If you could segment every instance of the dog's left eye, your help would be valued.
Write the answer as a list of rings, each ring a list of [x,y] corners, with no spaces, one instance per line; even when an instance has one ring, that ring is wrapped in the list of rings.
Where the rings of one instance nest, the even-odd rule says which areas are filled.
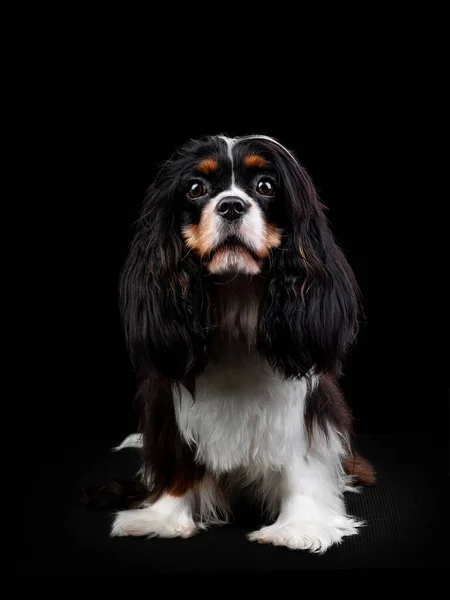
[[[268,197],[271,197],[275,195],[275,186],[273,182],[269,179],[267,178],[262,178],[258,181],[257,186],[257,190],[260,195]]]
[[[206,193],[206,188],[204,184],[200,181],[193,181],[189,186],[187,194],[188,197],[192,199],[196,199],[201,197],[205,195]]]

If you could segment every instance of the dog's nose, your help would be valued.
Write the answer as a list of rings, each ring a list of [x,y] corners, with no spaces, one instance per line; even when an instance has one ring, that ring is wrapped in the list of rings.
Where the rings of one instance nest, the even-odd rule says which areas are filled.
[[[226,197],[221,200],[216,207],[216,212],[221,216],[226,219],[230,221],[238,219],[246,213],[248,209],[244,201],[238,197],[229,196],[231,197]]]

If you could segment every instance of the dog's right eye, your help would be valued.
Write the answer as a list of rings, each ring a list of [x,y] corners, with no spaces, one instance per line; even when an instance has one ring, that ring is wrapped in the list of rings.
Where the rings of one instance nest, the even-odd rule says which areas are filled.
[[[188,193],[187,191],[187,196],[191,199],[197,199],[202,197],[207,194],[206,193],[206,188],[204,184],[200,181],[193,181],[189,186]]]

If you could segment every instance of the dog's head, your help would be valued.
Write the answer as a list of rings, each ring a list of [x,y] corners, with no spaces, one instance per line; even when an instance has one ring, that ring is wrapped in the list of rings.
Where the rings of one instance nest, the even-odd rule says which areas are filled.
[[[311,369],[322,371],[338,371],[345,349],[355,334],[357,322],[357,289],[353,274],[344,256],[335,243],[313,184],[305,170],[291,152],[272,138],[256,135],[230,139],[221,135],[188,142],[163,164],[149,190],[121,281],[121,301],[128,343],[134,360],[148,362],[175,379],[202,368],[208,359],[211,328],[211,301],[204,284],[207,278],[230,273],[261,277],[265,281],[259,307],[258,348],[286,376],[302,376]]]

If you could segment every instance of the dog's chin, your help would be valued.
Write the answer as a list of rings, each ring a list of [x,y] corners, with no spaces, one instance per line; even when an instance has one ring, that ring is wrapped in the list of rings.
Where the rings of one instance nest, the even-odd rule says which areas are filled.
[[[217,249],[207,265],[209,272],[216,275],[229,274],[236,274],[257,275],[261,269],[261,265],[259,261],[252,256],[251,252],[244,247],[236,245],[222,247]]]

